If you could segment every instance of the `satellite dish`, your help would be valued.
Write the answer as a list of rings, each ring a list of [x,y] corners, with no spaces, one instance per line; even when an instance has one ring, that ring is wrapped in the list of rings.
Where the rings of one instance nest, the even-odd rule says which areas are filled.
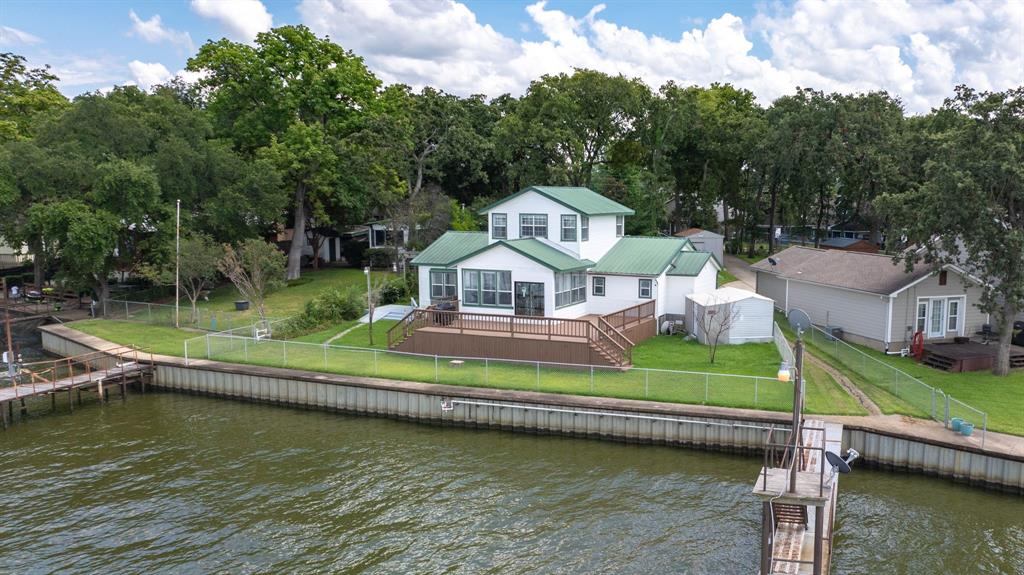
[[[827,451],[826,454],[826,458],[831,466],[839,473],[851,473],[851,468],[850,464],[835,452]]]
[[[787,318],[791,327],[795,330],[802,332],[809,330],[811,326],[811,321],[809,315],[801,309],[795,308],[789,311]]]
[[[769,256],[768,261],[772,267],[773,265],[773,267],[778,265],[778,261],[774,258],[770,257]]]

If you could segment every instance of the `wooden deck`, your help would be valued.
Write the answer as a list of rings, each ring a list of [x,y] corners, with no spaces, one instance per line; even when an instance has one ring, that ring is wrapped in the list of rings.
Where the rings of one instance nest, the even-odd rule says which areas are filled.
[[[73,391],[90,390],[94,389],[102,399],[110,387],[118,388],[123,398],[127,385],[138,381],[145,385],[145,377],[153,373],[153,358],[149,353],[141,354],[137,349],[120,347],[73,357],[21,365],[15,384],[0,388],[0,422],[5,430],[13,418],[15,401],[20,403],[21,411],[25,414],[25,400],[34,397],[50,396],[52,405],[56,405],[56,395],[63,392],[68,394],[69,404],[73,410],[74,402],[70,400]]]
[[[934,368],[952,372],[977,371],[989,370],[993,367],[997,353],[998,346],[994,341],[987,344],[973,341],[964,343],[925,343],[922,363]],[[1010,355],[1010,363],[1012,368],[1024,368],[1024,348],[1017,346],[1011,346]]]

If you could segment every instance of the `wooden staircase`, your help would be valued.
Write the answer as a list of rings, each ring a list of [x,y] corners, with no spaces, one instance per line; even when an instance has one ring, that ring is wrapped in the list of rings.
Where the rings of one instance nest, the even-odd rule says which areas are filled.
[[[775,524],[788,523],[807,526],[808,522],[807,507],[804,505],[776,503],[772,505]]]
[[[951,371],[955,361],[951,358],[932,352],[926,352],[921,362],[923,365],[945,371]]]

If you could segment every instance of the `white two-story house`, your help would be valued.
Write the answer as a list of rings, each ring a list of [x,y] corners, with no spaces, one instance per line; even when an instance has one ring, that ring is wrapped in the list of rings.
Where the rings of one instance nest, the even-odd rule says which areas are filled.
[[[480,210],[487,218],[487,232],[447,232],[411,261],[419,270],[419,303],[424,307],[444,301],[457,301],[458,311],[508,315],[565,318],[604,315],[646,302],[654,302],[656,316],[684,313],[686,295],[714,290],[720,263],[709,253],[696,251],[688,239],[676,237],[627,237],[624,233],[626,219],[635,211],[586,188],[532,186]]]

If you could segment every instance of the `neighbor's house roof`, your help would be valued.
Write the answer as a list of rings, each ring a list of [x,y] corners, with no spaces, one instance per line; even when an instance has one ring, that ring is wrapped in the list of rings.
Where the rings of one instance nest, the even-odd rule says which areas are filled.
[[[466,232],[448,231],[424,250],[411,261],[412,265],[451,266],[470,257],[483,253],[498,246],[503,246],[557,272],[572,271],[589,268],[595,264],[589,260],[576,258],[571,255],[534,238],[511,240],[504,240],[488,243],[488,234],[484,232]]]
[[[680,251],[671,263],[667,275],[672,276],[686,276],[690,277],[697,276],[710,259],[714,264],[716,270],[722,269],[714,255],[708,252],[684,251]]]
[[[478,213],[483,214],[512,199],[529,192],[534,192],[584,215],[590,216],[607,215],[634,215],[634,210],[622,205],[587,188],[582,187],[531,186],[481,209]]]
[[[751,268],[787,279],[883,295],[891,295],[930,275],[933,270],[928,264],[919,263],[908,273],[903,263],[894,263],[892,257],[887,255],[848,251],[818,249],[799,246],[792,246],[771,257],[778,265],[772,266],[767,259],[755,263]]]
[[[678,232],[677,231],[674,235],[678,237],[692,237],[696,236],[701,237],[711,237],[724,238],[724,236],[713,231],[705,230],[701,228],[692,227]]]
[[[488,246],[488,232],[471,232],[447,231],[410,261],[414,265],[449,266]]]
[[[704,307],[711,305],[728,304],[750,299],[773,301],[769,298],[747,290],[731,287],[723,287],[712,291],[690,294],[685,297]]]
[[[620,239],[597,263],[590,271],[595,274],[630,275],[635,276],[658,276],[686,250],[694,254],[692,244],[686,238],[666,237],[639,237],[628,236]]]

